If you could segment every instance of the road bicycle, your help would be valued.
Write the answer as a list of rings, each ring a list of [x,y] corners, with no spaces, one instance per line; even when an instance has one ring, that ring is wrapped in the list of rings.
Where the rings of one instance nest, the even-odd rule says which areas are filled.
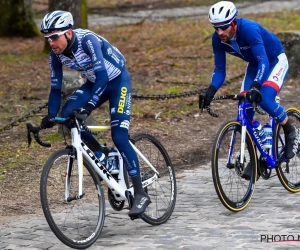
[[[84,249],[90,247],[100,236],[105,221],[105,200],[103,188],[104,182],[108,189],[107,198],[112,208],[117,211],[131,208],[134,192],[121,154],[117,151],[119,166],[119,173],[111,174],[81,139],[81,131],[86,131],[90,133],[97,133],[110,130],[110,126],[86,126],[78,114],[74,112],[67,118],[56,117],[55,120],[60,124],[71,124],[71,144],[68,145],[65,138],[66,147],[55,152],[50,156],[44,165],[40,181],[40,197],[44,215],[51,229],[58,239],[68,246],[77,249]],[[145,212],[138,217],[152,225],[159,225],[166,222],[170,218],[175,206],[177,193],[175,171],[170,158],[166,150],[159,140],[147,133],[138,133],[128,138],[138,157],[143,187],[149,196],[152,203],[147,208]],[[27,123],[28,135],[28,145],[31,145],[31,132],[35,139],[41,146],[50,147],[50,143],[41,140],[39,134],[40,128]],[[124,206],[126,201],[129,207]]]
[[[278,177],[284,188],[293,193],[300,191],[300,156],[299,151],[293,158],[289,160],[285,158],[285,145],[284,134],[280,124],[275,121],[270,115],[269,122],[272,128],[272,146],[270,149],[265,147],[259,137],[258,131],[253,126],[252,122],[246,114],[246,110],[253,107],[260,114],[267,114],[260,110],[258,106],[252,106],[252,104],[245,102],[246,98],[245,94],[238,94],[236,95],[228,95],[215,97],[213,100],[223,100],[228,99],[238,101],[238,111],[236,121],[228,121],[223,124],[218,131],[213,144],[212,155],[212,175],[215,189],[220,200],[225,207],[230,210],[236,212],[240,211],[246,208],[253,196],[258,178],[269,179],[274,168]],[[293,107],[286,110],[289,119],[296,127],[300,127],[300,111]],[[247,166],[251,168],[251,174],[250,178],[243,178],[244,171]],[[212,111],[210,107],[205,108],[209,114],[214,117],[218,117],[218,115]],[[280,101],[278,96],[276,102]]]

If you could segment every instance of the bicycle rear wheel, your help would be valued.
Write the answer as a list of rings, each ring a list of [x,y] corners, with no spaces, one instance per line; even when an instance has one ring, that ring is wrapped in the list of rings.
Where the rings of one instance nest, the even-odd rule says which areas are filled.
[[[84,196],[80,199],[75,199],[67,203],[65,197],[65,190],[69,189],[69,196],[74,198],[78,193],[78,166],[76,156],[71,149],[59,150],[52,154],[45,164],[43,170],[40,182],[40,192],[42,208],[46,219],[51,229],[58,239],[71,248],[84,249],[92,245],[98,238],[103,228],[105,217],[105,201],[99,178],[97,174],[84,158],[83,179],[83,192]],[[66,181],[69,177],[70,183],[69,188],[66,188]],[[69,163],[69,172],[66,171]]]
[[[144,188],[148,194],[152,203],[147,208],[145,212],[140,216],[144,221],[152,225],[159,225],[166,222],[171,215],[174,209],[176,201],[177,190],[176,186],[175,171],[170,158],[166,150],[157,138],[147,133],[138,133],[129,138],[131,141],[138,149],[149,161],[159,173],[159,178],[153,183]],[[154,172],[138,155],[141,176],[143,181],[154,176]]]
[[[295,193],[300,191],[300,155],[298,154],[288,161],[288,163],[283,163],[278,167],[276,169],[277,174],[280,181],[284,188],[291,192]],[[282,127],[279,123],[276,128],[275,141],[275,152],[278,158],[282,154],[284,149],[285,143],[285,138]],[[290,108],[286,110],[289,121],[298,128],[300,127],[300,111],[295,108]]]
[[[243,210],[249,203],[254,193],[257,175],[257,161],[253,143],[247,131],[246,134],[246,140],[244,154],[244,163],[240,164],[241,142],[241,127],[240,122],[232,121],[223,124],[217,134],[213,145],[212,156],[212,175],[215,189],[220,200],[225,207],[230,210],[236,212]],[[244,170],[248,166],[250,169],[249,181],[242,177]]]

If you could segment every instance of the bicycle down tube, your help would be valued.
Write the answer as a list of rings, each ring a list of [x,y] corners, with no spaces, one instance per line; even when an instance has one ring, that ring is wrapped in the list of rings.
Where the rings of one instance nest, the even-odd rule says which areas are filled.
[[[252,123],[249,118],[246,114],[245,112],[248,108],[252,108],[252,106],[250,103],[246,103],[242,101],[239,102],[238,111],[238,115],[236,120],[241,123],[242,128],[241,135],[241,153],[240,162],[243,163],[244,158],[244,154],[246,135],[246,131],[248,131],[251,137],[258,149],[263,158],[266,160],[268,166],[272,169],[276,167],[277,159],[275,156],[274,148],[273,147],[271,148],[269,153],[266,151],[261,140],[260,140],[259,136],[257,132],[252,125]],[[275,131],[275,128],[276,124],[274,119],[270,119],[272,122],[272,130]]]
[[[92,151],[82,142],[79,134],[78,133],[76,128],[72,128],[71,131],[73,139],[72,145],[76,148],[77,154],[78,164],[83,164],[83,158],[82,153],[86,159],[90,162],[95,170],[98,174],[105,182],[108,186],[122,197],[122,199],[127,199],[126,195],[126,191],[133,193],[133,187],[127,189],[124,182],[117,182],[113,177],[101,163],[96,157]],[[158,172],[141,152],[130,142],[137,154],[141,156],[141,157],[149,167],[151,167],[156,174],[152,177],[146,181],[143,181],[143,188],[149,185],[158,179],[159,174]],[[78,197],[82,197],[83,183],[83,178],[82,165],[78,169],[79,186],[78,187]],[[120,166],[124,165],[123,164],[123,159],[118,158],[121,162]],[[68,190],[67,188],[70,184],[66,183],[66,192]],[[124,169],[121,167],[120,170],[121,171]]]

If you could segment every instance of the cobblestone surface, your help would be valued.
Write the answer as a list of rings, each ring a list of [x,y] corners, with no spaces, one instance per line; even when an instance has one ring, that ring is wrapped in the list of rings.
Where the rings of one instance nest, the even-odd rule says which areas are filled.
[[[291,194],[283,188],[276,175],[269,180],[258,179],[255,193],[248,207],[243,211],[236,213],[227,210],[220,202],[214,188],[209,165],[203,165],[194,170],[186,170],[182,173],[177,175],[177,201],[174,212],[168,222],[159,226],[152,226],[141,220],[131,221],[127,215],[127,210],[117,212],[108,207],[104,228],[97,242],[89,249],[93,250],[104,249],[124,250],[147,249],[243,249],[300,249],[300,241],[296,241],[300,235],[298,206],[299,200],[299,194]],[[17,249],[36,250],[57,250],[70,249],[60,242],[51,231],[44,217],[31,217],[12,218],[12,222],[0,223],[0,249],[7,250]],[[138,22],[141,18],[149,16],[148,21],[152,21],[186,16],[191,18],[207,16],[209,6],[196,8],[189,8],[166,10],[156,10],[152,14],[148,11],[131,13],[127,13],[123,16],[106,17],[97,15],[89,15],[89,26],[133,23]],[[269,1],[247,8],[242,8],[239,12],[240,16],[247,13],[273,11],[283,9],[300,9],[300,0],[292,0],[290,1]],[[284,239],[295,240],[291,241],[277,242]],[[268,236],[268,242],[263,238]],[[41,20],[37,20],[38,26]]]
[[[186,170],[177,176],[177,201],[174,212],[168,222],[159,226],[152,226],[141,220],[132,221],[127,217],[128,210],[117,212],[108,207],[105,225],[99,239],[89,249],[93,250],[104,249],[126,250],[147,249],[229,249],[300,249],[299,241],[277,242],[285,239],[298,240],[299,231],[299,194],[291,194],[283,188],[276,176],[268,180],[258,179],[255,193],[247,208],[241,212],[235,213],[228,210],[220,203],[214,188],[209,164],[193,170]],[[48,226],[44,217],[33,217],[18,220],[17,222],[0,225],[0,249],[6,250],[11,249],[42,250],[42,249],[57,250],[70,249],[57,239]],[[261,241],[261,237],[269,237],[269,243],[265,240]]]

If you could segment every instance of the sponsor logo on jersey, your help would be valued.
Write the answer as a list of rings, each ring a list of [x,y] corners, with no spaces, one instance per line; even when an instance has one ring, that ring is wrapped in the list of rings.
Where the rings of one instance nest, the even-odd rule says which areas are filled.
[[[116,55],[112,49],[113,48],[108,48],[107,50],[107,54],[113,58],[111,59],[114,59],[119,65],[120,60],[117,55]]]
[[[97,59],[94,48],[93,47],[92,43],[89,39],[87,42],[87,43],[89,50],[91,54],[93,62],[94,61],[98,60]]]
[[[81,90],[76,90],[76,93],[83,94],[85,92]]]
[[[245,50],[250,49],[250,46],[244,46],[240,47],[241,50]]]
[[[277,75],[279,77],[282,72],[283,68],[279,68],[281,69],[276,73],[276,77]]]
[[[125,100],[126,100],[127,89],[126,87],[122,87],[121,89],[121,93],[120,98],[118,105],[118,109],[117,112],[120,113],[124,113]]]
[[[99,97],[97,95],[93,95],[92,98],[93,100],[97,102],[98,100],[99,102]]]
[[[130,122],[127,120],[125,120],[121,122],[120,127],[127,128],[125,129],[129,129]]]

